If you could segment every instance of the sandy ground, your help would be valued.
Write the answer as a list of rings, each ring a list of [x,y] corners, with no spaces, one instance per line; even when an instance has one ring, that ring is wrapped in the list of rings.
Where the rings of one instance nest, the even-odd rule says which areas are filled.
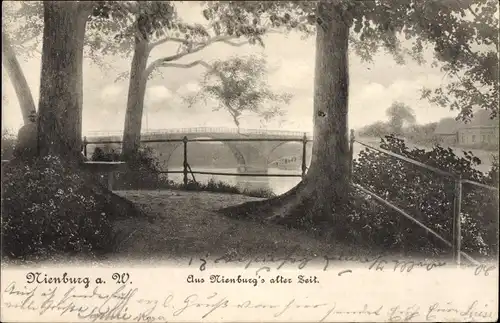
[[[219,208],[259,199],[241,195],[201,192],[194,192],[172,191],[124,191],[116,193],[134,202],[150,215],[155,218],[149,222],[143,219],[126,219],[117,223],[117,228],[120,232],[120,243],[115,257],[120,258],[124,257],[142,260],[151,259],[169,259],[183,256],[196,255],[222,256],[227,255],[259,255],[270,254],[278,256],[285,255],[293,251],[295,255],[306,256],[317,256],[323,254],[375,255],[375,251],[361,250],[354,250],[351,246],[323,241],[305,232],[276,225],[258,223],[247,221],[231,219],[216,212]]]

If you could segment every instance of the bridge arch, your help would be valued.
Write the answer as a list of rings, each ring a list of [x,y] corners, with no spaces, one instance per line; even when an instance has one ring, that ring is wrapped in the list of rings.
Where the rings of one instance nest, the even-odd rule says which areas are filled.
[[[297,146],[297,151],[300,147],[300,156],[302,156],[302,152],[303,148],[302,143],[298,142],[283,141],[278,143],[271,149],[267,152],[266,157],[266,161],[268,165],[272,162],[274,161],[272,159],[271,161],[272,154],[278,149],[284,146],[285,145],[292,145]]]
[[[244,138],[249,136],[259,138],[283,138],[284,140],[292,138],[296,139],[302,138],[303,133],[280,131],[241,129],[237,131],[234,129],[212,128],[196,128],[192,129],[173,129],[159,130],[142,134],[142,140],[155,139],[176,139],[181,140],[185,135],[190,139],[198,138],[229,139]],[[267,171],[270,159],[275,151],[284,145],[293,143],[289,141],[227,141],[221,140],[216,142],[220,142],[230,150],[238,165],[242,167],[241,172],[252,172]],[[141,143],[141,146],[147,146],[156,150],[155,154],[166,166],[170,162],[172,156],[179,146],[182,146],[183,142],[175,142]],[[105,133],[94,137],[97,141],[104,141],[116,136],[116,140],[121,140],[117,134]],[[297,155],[299,150],[301,155],[302,145],[296,140],[297,148]],[[188,155],[190,154],[188,147]]]
[[[229,149],[232,155],[235,159],[237,163],[237,168],[245,169],[247,165],[247,159],[240,150],[235,143],[223,141],[217,141],[217,139],[212,137],[217,137],[216,135],[210,136],[204,135],[202,136],[195,134],[191,135],[187,135],[188,139],[214,139],[214,141],[207,142],[204,143],[212,143],[222,144]],[[172,156],[177,149],[183,147],[183,142],[170,142],[170,148],[167,152],[162,154],[161,158],[164,164],[168,165]],[[189,141],[187,145],[188,145],[188,164],[189,160],[190,151],[189,146],[194,143],[203,143],[205,142],[201,142]]]

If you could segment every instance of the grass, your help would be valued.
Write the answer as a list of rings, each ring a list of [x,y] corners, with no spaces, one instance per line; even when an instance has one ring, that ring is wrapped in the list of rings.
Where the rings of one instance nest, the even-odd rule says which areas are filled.
[[[270,255],[274,257],[283,257],[293,252],[294,256],[320,258],[324,255],[348,255],[352,257],[373,257],[384,252],[369,246],[362,246],[343,243],[335,243],[314,236],[310,233],[295,229],[288,229],[280,225],[266,224],[229,218],[216,212],[220,208],[260,199],[243,195],[169,190],[159,191],[122,191],[116,193],[134,202],[142,210],[156,219],[150,222],[138,218],[121,220],[116,223],[116,229],[120,237],[116,252],[112,259],[120,261],[124,259],[142,262],[150,260],[167,260],[193,256],[202,257],[244,257]]]
[[[235,185],[232,185],[222,181],[217,181],[212,178],[206,183],[196,182],[190,179],[185,187],[183,183],[178,183],[171,180],[159,180],[159,183],[151,183],[150,190],[177,190],[184,191],[207,192],[234,194],[239,194],[251,197],[268,198],[274,197],[275,195],[269,188],[253,189],[242,189]],[[119,189],[121,192],[127,189]]]

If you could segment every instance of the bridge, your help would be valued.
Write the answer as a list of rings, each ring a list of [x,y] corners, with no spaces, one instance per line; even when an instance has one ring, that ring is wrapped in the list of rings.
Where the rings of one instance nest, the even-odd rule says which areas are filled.
[[[263,177],[268,171],[270,165],[275,165],[277,160],[284,156],[272,155],[279,147],[291,142],[296,142],[302,159],[307,145],[310,158],[310,145],[306,144],[312,140],[312,134],[303,132],[276,130],[252,129],[241,129],[214,127],[199,127],[194,128],[164,129],[145,131],[141,134],[141,144],[152,149],[154,155],[157,159],[161,169],[167,170],[173,153],[186,142],[187,156],[197,152],[189,149],[189,142],[219,142],[227,146],[237,163],[238,174],[244,175],[257,174],[259,178],[253,180],[258,182],[260,187],[267,178]],[[89,157],[97,146],[107,152],[112,150],[120,152],[123,132],[119,131],[108,132],[100,131],[98,132],[88,132],[85,138],[87,156]],[[305,173],[305,159],[301,166]],[[247,177],[247,183],[253,179]]]

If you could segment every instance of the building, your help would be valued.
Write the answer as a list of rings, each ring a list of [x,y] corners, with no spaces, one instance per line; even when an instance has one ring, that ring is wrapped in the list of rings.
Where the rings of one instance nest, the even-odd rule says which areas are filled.
[[[489,146],[493,146],[498,145],[499,137],[499,126],[485,126],[472,126],[466,127],[459,129],[458,134],[458,144],[461,146],[483,146],[481,145]]]
[[[441,143],[453,146],[465,147],[490,148],[498,148],[499,136],[499,118],[491,119],[488,111],[481,110],[475,113],[474,116],[470,122],[466,123],[450,118],[446,118],[441,120],[436,127],[435,134],[439,139]]]

